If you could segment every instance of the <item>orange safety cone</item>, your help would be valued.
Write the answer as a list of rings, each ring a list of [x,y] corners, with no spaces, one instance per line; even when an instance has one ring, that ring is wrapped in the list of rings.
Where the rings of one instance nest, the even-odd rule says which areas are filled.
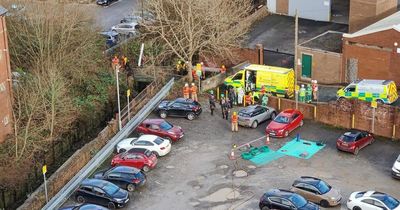
[[[266,135],[266,144],[269,144],[270,143],[270,139],[269,135]]]

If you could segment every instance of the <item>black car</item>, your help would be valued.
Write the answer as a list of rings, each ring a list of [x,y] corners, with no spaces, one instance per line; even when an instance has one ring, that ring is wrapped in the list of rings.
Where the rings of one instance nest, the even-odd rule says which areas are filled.
[[[157,110],[161,118],[166,118],[167,116],[184,117],[188,119],[189,120],[193,120],[195,117],[200,115],[202,111],[201,105],[197,102],[190,99],[180,98],[178,98],[172,101],[162,101],[159,105]]]
[[[68,206],[60,208],[59,210],[109,210],[109,209],[102,206],[101,206],[94,204],[86,203],[84,204],[72,206]]]
[[[146,179],[145,175],[140,172],[140,170],[133,167],[123,166],[117,166],[115,167],[108,169],[110,170],[100,172],[94,175],[94,178],[98,179],[102,179],[113,183],[124,189],[128,190],[130,192],[134,191],[137,187],[145,185]]]
[[[115,209],[117,207],[124,207],[129,200],[129,195],[127,191],[110,182],[99,179],[85,179],[80,185],[76,191],[75,196],[76,200],[80,203],[85,203],[87,202],[101,205],[106,206],[111,209]]]
[[[319,210],[319,207],[316,205],[307,201],[305,198],[295,193],[288,190],[276,189],[272,189],[268,191],[260,198],[259,208],[263,210],[270,209],[274,209],[291,210],[295,209],[302,210]]]
[[[115,0],[97,0],[96,2],[98,5],[107,6],[113,2],[113,1],[117,1]]]

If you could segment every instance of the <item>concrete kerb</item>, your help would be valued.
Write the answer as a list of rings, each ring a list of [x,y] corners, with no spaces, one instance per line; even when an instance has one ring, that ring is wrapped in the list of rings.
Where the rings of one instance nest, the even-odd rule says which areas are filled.
[[[172,78],[146,105],[146,106],[139,111],[138,114],[133,117],[122,130],[117,133],[107,144],[107,145],[100,150],[78,173],[46,204],[42,209],[58,209],[69,197],[83,180],[95,171],[100,164],[110,155],[111,155],[115,147],[120,140],[128,136],[134,129],[138,125],[142,122],[168,93],[174,83],[174,78]]]

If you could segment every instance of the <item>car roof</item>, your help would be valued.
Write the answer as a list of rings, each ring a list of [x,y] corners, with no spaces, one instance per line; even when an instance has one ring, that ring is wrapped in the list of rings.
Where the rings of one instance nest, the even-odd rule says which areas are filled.
[[[139,170],[133,167],[123,166],[117,166],[115,167],[110,170],[111,172],[126,173],[135,173],[139,172]]]
[[[307,176],[301,176],[301,177],[295,180],[294,184],[301,183],[299,182],[304,183],[306,183],[314,186],[318,185],[318,184],[321,180],[321,179],[313,177]]]
[[[82,185],[93,186],[97,187],[102,188],[106,185],[111,184],[110,182],[99,179],[90,179],[86,178],[88,179],[83,180],[81,184]]]
[[[183,103],[185,103],[190,104],[194,102],[192,99],[178,98],[174,100],[174,102]]]
[[[351,137],[357,137],[361,132],[362,131],[355,130],[351,130],[349,131],[344,133],[344,135]]]
[[[251,113],[257,110],[259,110],[263,107],[259,105],[250,105],[252,106],[247,106],[247,107],[242,109],[241,111],[240,109],[240,112],[245,113]]]
[[[300,112],[298,110],[292,109],[285,109],[287,110],[283,110],[280,114],[287,116],[291,116],[296,112]]]
[[[159,138],[159,137],[155,135],[146,134],[141,136],[136,140],[139,141],[149,141],[153,142],[155,139]]]
[[[114,36],[118,35],[118,33],[113,31],[104,31],[99,33],[102,35]]]
[[[150,124],[154,124],[159,125],[164,122],[166,121],[163,119],[147,119],[143,121],[143,123]]]
[[[276,196],[280,197],[287,198],[291,197],[295,193],[288,190],[276,189],[272,189],[270,190],[265,193],[268,197],[272,196]]]

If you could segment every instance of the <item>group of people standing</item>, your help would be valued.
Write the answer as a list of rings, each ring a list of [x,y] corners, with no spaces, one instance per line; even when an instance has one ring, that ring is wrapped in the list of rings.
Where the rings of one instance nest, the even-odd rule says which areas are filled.
[[[185,83],[184,87],[183,88],[183,95],[185,99],[189,99],[190,98],[194,101],[198,101],[197,93],[197,91],[198,93],[197,86],[193,83],[192,82],[190,88],[188,83]]]
[[[312,80],[311,84],[307,84],[307,85],[302,84],[299,90],[299,102],[307,103],[311,103],[313,101],[311,100],[317,101],[318,99],[318,87],[317,80]]]

